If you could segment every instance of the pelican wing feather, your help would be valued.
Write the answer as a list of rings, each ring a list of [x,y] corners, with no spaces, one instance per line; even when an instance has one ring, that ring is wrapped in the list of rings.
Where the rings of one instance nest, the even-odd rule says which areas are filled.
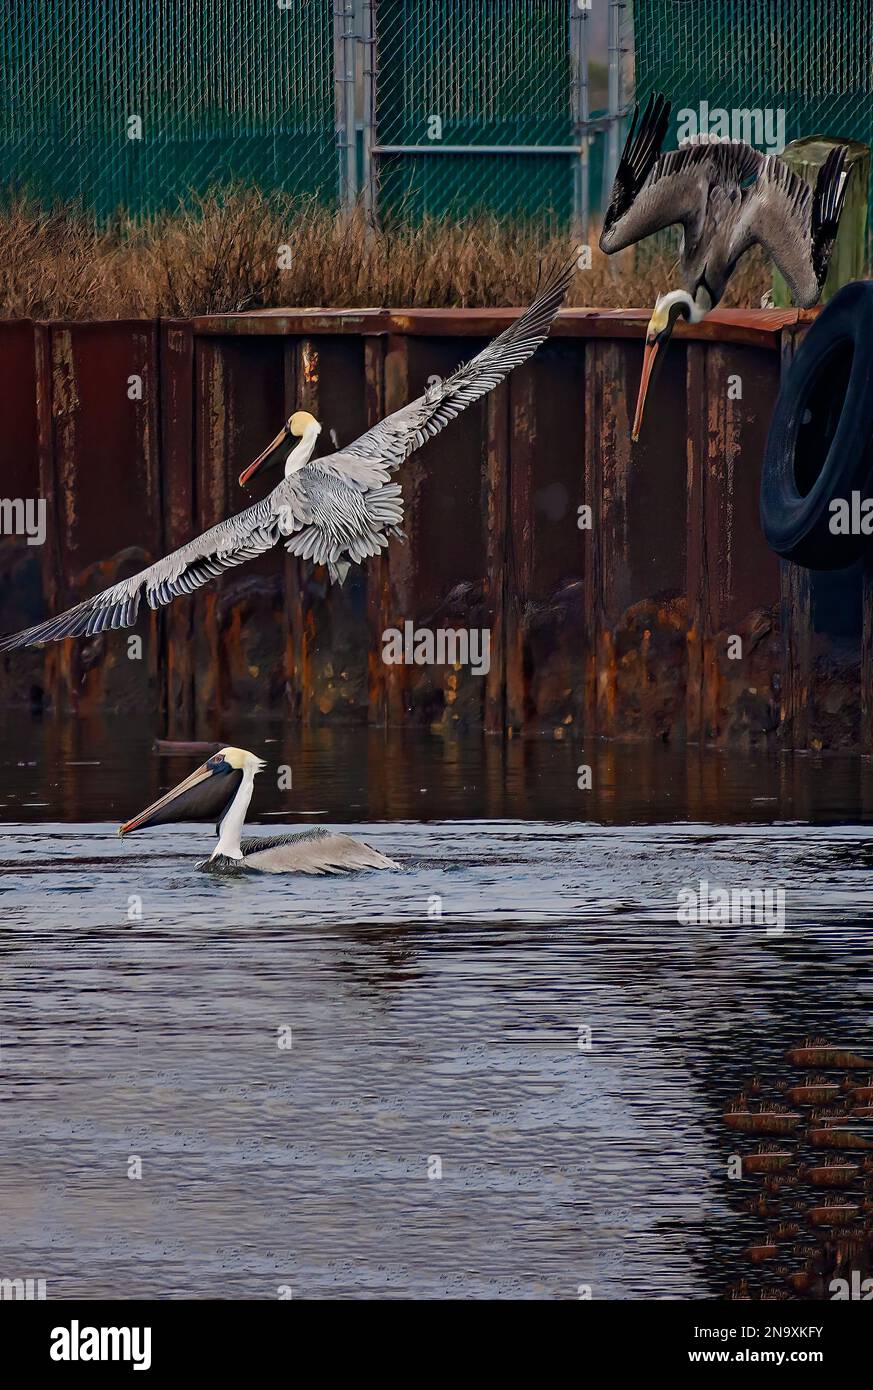
[[[240,845],[246,867],[263,872],[295,872],[312,875],[337,874],[365,869],[391,869],[400,867],[397,863],[370,846],[349,836],[317,827],[300,833],[267,838],[244,838]]]
[[[819,171],[814,189],[777,156],[765,156],[755,185],[747,191],[730,246],[732,264],[753,244],[758,243],[774,261],[785,279],[794,300],[801,307],[810,308],[818,301],[824,284],[845,200],[848,174],[845,168],[847,146],[836,146],[831,150]]]
[[[281,536],[307,523],[311,514],[296,479],[284,480],[269,496],[241,512],[221,522],[154,564],[50,619],[22,631],[0,638],[0,653],[74,636],[92,635],[135,623],[143,597],[152,609],[168,604],[179,595],[189,594],[227,570],[272,549]]]
[[[433,382],[424,394],[381,421],[344,449],[317,462],[318,466],[337,475],[359,480],[362,485],[371,487],[400,466],[406,458],[470,405],[495,388],[511,370],[529,359],[547,338],[553,321],[565,297],[577,265],[574,257],[550,276],[529,307],[505,330],[478,354],[447,377]]]
[[[676,150],[659,155],[638,194],[622,212],[623,201],[619,194],[617,176],[610,208],[616,210],[611,218],[608,210],[600,240],[601,249],[610,254],[623,249],[671,225],[682,224],[687,245],[695,242],[703,229],[708,203],[715,187],[737,197],[747,181],[759,175],[767,157],[744,142],[713,140],[699,137],[686,141]]]

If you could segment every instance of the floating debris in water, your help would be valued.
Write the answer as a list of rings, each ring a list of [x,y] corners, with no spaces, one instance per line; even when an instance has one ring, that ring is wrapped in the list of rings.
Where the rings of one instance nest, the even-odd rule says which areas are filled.
[[[873,1098],[873,1065],[850,1046],[834,1045],[824,1038],[813,1038],[789,1049],[785,1059],[792,1067],[816,1069],[775,1083],[774,1090],[799,1108],[790,1110],[778,1100],[759,1099],[752,1105],[748,1097],[761,1093],[761,1081],[755,1077],[727,1107],[723,1116],[726,1127],[741,1134],[779,1134],[784,1142],[759,1142],[757,1149],[739,1155],[742,1178],[754,1182],[755,1194],[750,1197],[744,1180],[744,1209],[765,1219],[766,1232],[744,1250],[744,1258],[756,1271],[739,1279],[726,1295],[731,1299],[764,1300],[804,1299],[822,1301],[867,1298],[873,1291],[873,1130],[869,1128],[867,1101]],[[868,1073],[862,1082],[849,1074],[861,1068]]]
[[[192,754],[205,754],[209,755],[221,749],[224,745],[217,742],[179,741],[159,739],[155,739],[153,745],[153,751],[160,756],[170,756]]]

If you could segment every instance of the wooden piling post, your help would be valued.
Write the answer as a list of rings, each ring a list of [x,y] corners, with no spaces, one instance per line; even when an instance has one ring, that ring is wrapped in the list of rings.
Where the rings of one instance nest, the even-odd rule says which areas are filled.
[[[846,167],[850,172],[845,205],[821,300],[825,302],[845,284],[863,277],[866,258],[866,235],[870,169],[870,147],[861,142],[833,137],[814,136],[789,142],[780,157],[810,185],[814,186],[820,169],[832,149],[840,144],[849,146]],[[773,300],[776,307],[789,307],[792,303],[789,290],[781,274],[773,267]]]

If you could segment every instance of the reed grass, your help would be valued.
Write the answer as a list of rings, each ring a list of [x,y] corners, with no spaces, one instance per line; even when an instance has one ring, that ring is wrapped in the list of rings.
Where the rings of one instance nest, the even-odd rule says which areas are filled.
[[[458,222],[427,219],[417,224],[369,225],[362,211],[346,216],[309,199],[291,198],[237,185],[194,198],[176,211],[141,220],[120,215],[107,227],[78,206],[46,209],[25,195],[10,197],[0,209],[0,313],[2,317],[75,320],[168,315],[179,316],[280,307],[492,307],[524,305],[535,292],[539,275],[564,259],[572,242],[531,222],[508,222],[484,213]],[[659,292],[677,286],[675,239],[660,238],[611,259],[601,255],[592,229],[592,266],[576,274],[567,303],[609,308],[650,307]],[[757,307],[770,285],[769,270],[761,257],[752,252],[734,276],[726,303]]]

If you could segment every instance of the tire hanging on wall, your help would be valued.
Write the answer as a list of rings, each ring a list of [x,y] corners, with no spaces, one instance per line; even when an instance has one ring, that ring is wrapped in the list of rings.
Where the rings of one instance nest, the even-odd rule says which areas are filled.
[[[804,339],[781,386],[767,438],[760,492],[760,519],[765,538],[773,550],[782,557],[811,569],[840,569],[854,562],[868,542],[865,535],[833,534],[831,502],[842,498],[851,506],[852,492],[864,494],[871,472],[873,428],[873,281],[856,281],[844,287],[822,310]]]

